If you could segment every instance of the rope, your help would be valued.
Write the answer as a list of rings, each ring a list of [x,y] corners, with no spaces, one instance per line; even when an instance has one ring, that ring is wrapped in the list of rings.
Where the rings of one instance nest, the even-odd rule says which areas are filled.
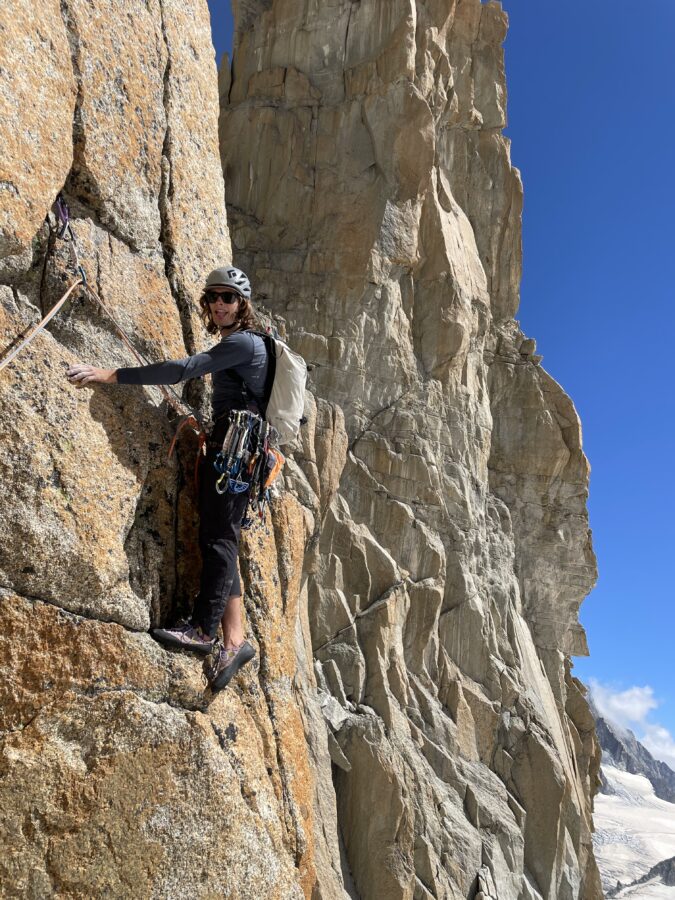
[[[68,243],[71,266],[79,277],[49,312],[29,333],[26,337],[0,364],[0,372],[25,348],[63,306],[74,289],[80,285],[98,305],[102,312],[109,318],[123,343],[141,365],[147,365],[148,361],[136,349],[128,336],[96,291],[88,284],[85,271],[80,262],[76,237],[71,225],[69,209],[60,193],[55,202],[58,224],[55,235]],[[155,385],[169,405],[184,419],[179,426],[169,451],[169,457],[172,455],[178,435],[184,426],[189,425],[200,437],[200,451],[205,443],[205,429],[200,414],[181,399],[174,390],[164,385]]]
[[[98,294],[89,285],[85,283],[84,288],[96,302],[104,314],[109,318],[123,343],[141,365],[145,365],[149,362],[136,350],[127,334]],[[158,388],[167,402],[179,415],[191,417],[203,430],[203,423],[199,414],[180,398],[176,392],[166,385],[153,385]]]
[[[169,460],[172,456],[180,433],[185,426],[190,426],[198,437],[198,451],[195,460],[193,478],[195,493],[199,494],[199,466],[200,458],[206,454],[206,449],[207,435],[205,430],[202,426],[192,415],[185,417],[180,423],[171,442],[167,457]]]
[[[61,298],[42,320],[34,327],[24,339],[0,364],[0,372],[26,347],[29,345],[34,338],[54,316],[64,304],[74,289],[85,282],[80,278],[76,282],[72,284]]]

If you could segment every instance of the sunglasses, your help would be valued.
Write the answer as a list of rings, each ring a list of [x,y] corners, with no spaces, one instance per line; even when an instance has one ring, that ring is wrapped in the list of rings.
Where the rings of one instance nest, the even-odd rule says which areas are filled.
[[[211,304],[216,303],[218,300],[222,300],[226,304],[231,304],[237,302],[239,295],[233,292],[224,292],[206,291],[203,296],[207,303]]]

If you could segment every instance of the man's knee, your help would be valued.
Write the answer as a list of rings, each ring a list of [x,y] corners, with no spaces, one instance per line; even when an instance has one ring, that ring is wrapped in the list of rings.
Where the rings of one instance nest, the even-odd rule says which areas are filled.
[[[238,552],[238,547],[236,542],[221,535],[217,537],[212,537],[206,540],[203,545],[207,552],[212,553],[225,560],[229,560],[232,556],[236,557]]]

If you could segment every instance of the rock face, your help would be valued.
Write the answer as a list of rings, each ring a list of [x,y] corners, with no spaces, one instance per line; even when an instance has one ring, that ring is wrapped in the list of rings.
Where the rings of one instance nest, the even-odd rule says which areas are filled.
[[[206,4],[162,0],[12,1],[0,8],[0,339],[4,347],[47,312],[75,279],[71,248],[56,235],[52,207],[59,190],[70,206],[80,260],[95,291],[148,359],[186,356],[205,341],[194,303],[205,271],[232,258],[251,274],[257,294],[313,367],[306,424],[285,468],[285,493],[273,503],[268,527],[249,532],[241,545],[247,627],[259,660],[215,699],[203,690],[198,661],[160,648],[145,632],[186,605],[195,586],[195,519],[191,472],[197,447],[187,436],[167,461],[174,418],[158,390],[111,387],[74,391],[62,374],[77,359],[111,367],[133,363],[104,312],[82,288],[21,356],[1,373],[0,724],[0,879],[9,897],[304,898],[587,898],[602,896],[589,837],[599,758],[592,717],[567,655],[586,649],[576,611],[596,576],[585,507],[588,474],[576,412],[513,319],[518,303],[522,190],[506,141],[502,51],[507,19],[496,2],[243,0],[235,4],[237,34],[233,66],[220,72],[222,173],[217,140],[218,92]],[[193,384],[186,396],[203,410],[208,392]]]
[[[268,307],[286,319],[290,338],[312,366],[313,390],[343,410],[349,443],[337,490],[326,509],[315,497],[318,474],[300,453],[290,482],[313,510],[317,527],[306,565],[312,648],[329,718],[338,820],[355,889],[364,898],[466,897],[488,878],[499,898],[599,897],[601,892],[591,846],[591,796],[597,784],[599,754],[584,691],[571,674],[567,655],[587,652],[577,609],[597,577],[586,512],[588,473],[576,411],[515,322],[520,277],[522,188],[504,136],[506,93],[502,53],[507,21],[499,3],[344,0],[329,4],[253,0],[235,4],[236,32],[232,66],[221,71],[221,148],[235,261],[251,274]]]
[[[64,367],[77,359],[108,367],[135,363],[90,295],[80,289],[52,322],[0,376],[1,411],[0,690],[0,878],[2,896],[80,898],[304,897],[320,881],[328,887],[342,881],[330,865],[339,855],[334,809],[319,781],[330,784],[330,758],[312,667],[305,610],[300,614],[300,584],[306,529],[304,509],[290,495],[275,503],[270,526],[247,537],[243,554],[247,627],[260,661],[217,698],[205,692],[199,661],[161,649],[144,631],[176,613],[194,589],[196,544],[191,471],[197,446],[188,439],[179,445],[179,463],[166,457],[174,426],[159,391],[108,387],[76,391],[66,382]],[[51,308],[75,279],[68,245],[55,236],[52,206],[60,189],[69,204],[81,262],[93,288],[147,358],[183,357],[204,341],[194,302],[206,271],[231,258],[217,136],[218,91],[206,3],[140,2],[11,0],[0,8],[0,105],[3,151],[0,166],[0,342],[4,347]],[[317,444],[333,440],[324,403]]]
[[[233,688],[214,697],[204,690],[199,664],[185,655],[163,651],[148,635],[135,633],[121,626],[83,618],[46,603],[3,592],[0,602],[3,630],[0,658],[3,664],[0,776],[2,855],[0,874],[4,897],[253,897],[262,892],[277,899],[308,896],[316,880],[312,826],[316,774],[330,765],[324,735],[317,733],[310,756],[304,737],[303,710],[294,693],[307,679],[293,652],[298,592],[293,573],[301,569],[303,530],[298,504],[288,499],[275,508],[275,530],[250,538],[245,550],[256,577],[247,594],[248,626],[262,662],[260,671],[242,672]]]
[[[47,112],[59,106],[68,126],[45,125],[59,152],[26,122],[8,131],[32,135],[31,154],[17,144],[15,156],[4,157],[4,211],[12,226],[2,230],[1,247],[14,252],[0,261],[1,333],[3,345],[54,304],[72,278],[66,268],[68,249],[41,225],[61,187],[71,205],[82,265],[103,301],[149,358],[185,356],[194,343],[196,318],[187,305],[206,269],[230,254],[217,149],[213,144],[215,89],[208,14],[188,15],[178,4],[129,3],[128,19],[118,19],[111,4],[74,1],[55,6],[50,17],[31,3],[3,6],[3,97],[9,108],[19,109],[28,95],[44,92]],[[24,595],[47,599],[78,613],[144,629],[175,582],[173,509],[177,498],[176,471],[167,469],[165,443],[169,435],[158,392],[72,391],[63,378],[66,363],[80,357],[112,366],[133,363],[108,321],[84,294],[52,325],[51,336],[40,336],[1,380],[4,440],[0,449],[0,470],[5,488],[2,515],[3,532],[14,535],[0,550],[3,583]],[[47,97],[42,73],[59,67],[60,80]],[[36,43],[34,22],[45,18],[45,33],[38,45],[41,55],[25,50]],[[210,118],[197,111],[210,98]]]

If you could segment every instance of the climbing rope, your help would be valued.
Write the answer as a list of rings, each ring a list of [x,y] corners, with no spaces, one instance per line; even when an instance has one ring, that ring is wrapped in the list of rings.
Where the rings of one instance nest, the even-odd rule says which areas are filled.
[[[135,348],[127,334],[98,294],[86,283],[83,288],[97,304],[102,312],[108,317],[123,343],[141,365],[146,365],[150,362]],[[172,408],[182,416],[187,414],[199,421],[199,415],[169,387],[165,385],[155,385]],[[188,414],[184,410],[189,410]]]
[[[79,286],[94,300],[100,310],[109,319],[123,343],[141,365],[146,365],[150,362],[135,348],[129,337],[97,292],[88,283],[85,271],[80,262],[77,240],[71,224],[69,208],[60,193],[54,203],[57,219],[56,236],[68,244],[71,266],[78,277],[61,298],[41,321],[35,325],[17,347],[12,350],[0,363],[0,372],[24,350],[63,306],[73,291]],[[204,424],[198,412],[194,410],[167,385],[156,385],[165,400],[183,419],[179,425],[169,450],[169,458],[173,453],[178,435],[185,425],[191,427],[199,436],[201,452],[206,438]],[[12,342],[4,352],[11,348]]]
[[[54,316],[65,303],[68,298],[75,288],[84,283],[81,278],[72,284],[61,298],[43,319],[33,327],[21,343],[4,359],[0,363],[0,371],[2,371],[23,349],[28,346],[37,335]]]

